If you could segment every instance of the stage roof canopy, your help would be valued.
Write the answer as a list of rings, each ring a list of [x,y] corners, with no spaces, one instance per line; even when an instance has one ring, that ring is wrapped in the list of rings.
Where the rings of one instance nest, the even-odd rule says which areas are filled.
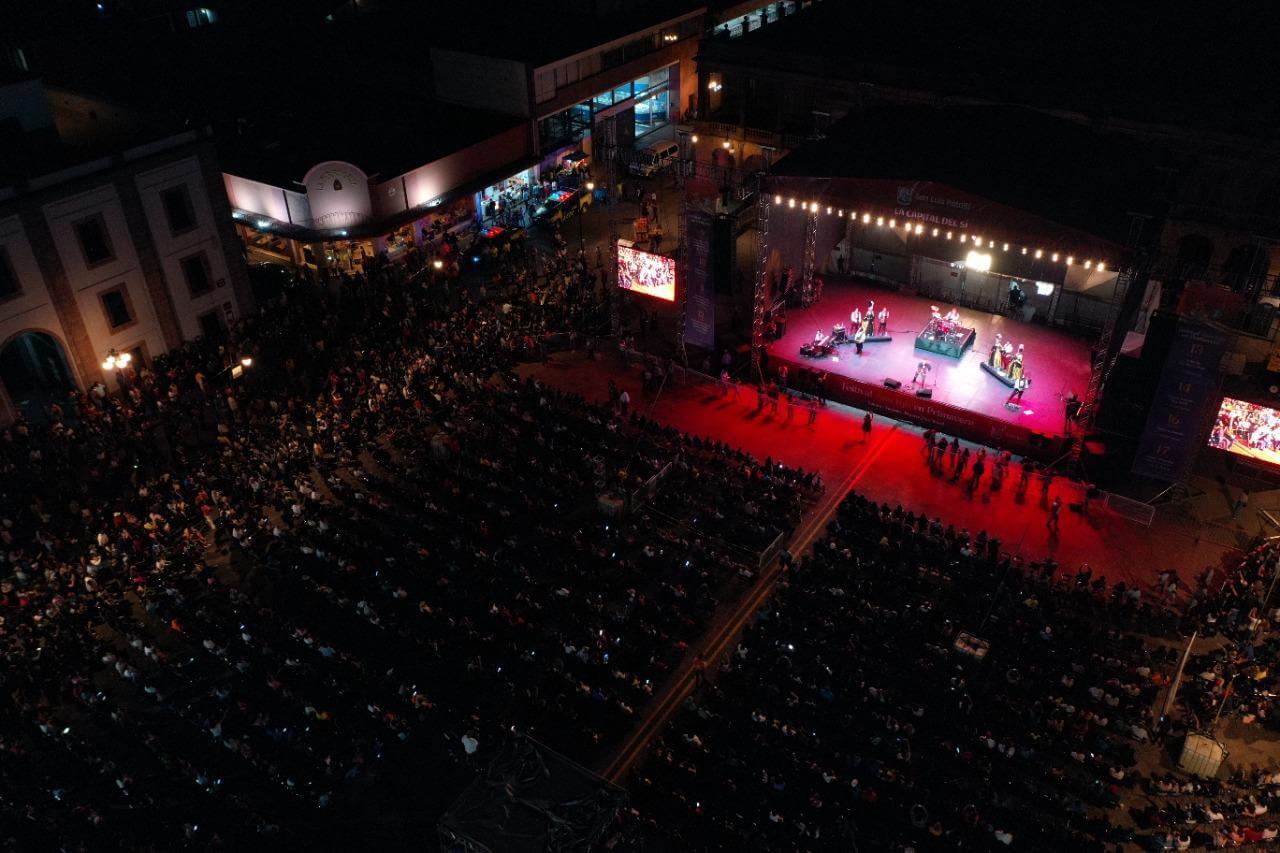
[[[1163,211],[1162,182],[1168,157],[1156,144],[1139,144],[1130,137],[1103,133],[1079,124],[1021,108],[880,106],[850,116],[832,127],[824,139],[804,145],[776,163],[772,180],[796,187],[795,179],[824,179],[811,190],[823,194],[819,202],[892,216],[899,208],[928,226],[933,216],[967,224],[955,226],[1018,245],[1119,260],[1128,237],[1131,214],[1159,216]]]
[[[560,853],[588,853],[603,837],[626,798],[625,792],[573,761],[530,738],[518,735],[504,749],[478,779],[466,789],[441,818],[439,828],[444,841],[478,853]]]

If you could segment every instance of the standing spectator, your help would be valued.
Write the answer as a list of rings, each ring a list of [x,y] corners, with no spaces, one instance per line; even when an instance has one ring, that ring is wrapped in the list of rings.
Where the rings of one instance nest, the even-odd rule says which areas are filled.
[[[972,470],[972,475],[968,485],[971,492],[977,488],[985,471],[985,461],[986,457],[985,450],[980,450],[974,462]]]
[[[1046,525],[1049,530],[1055,534],[1058,532],[1060,524],[1061,496],[1055,495],[1049,509],[1049,516]]]
[[[1249,499],[1249,493],[1243,490],[1233,503],[1231,515],[1232,520],[1238,520],[1243,510],[1248,507]]]
[[[866,443],[869,439],[872,430],[873,414],[869,411],[864,414],[862,424],[863,442]]]

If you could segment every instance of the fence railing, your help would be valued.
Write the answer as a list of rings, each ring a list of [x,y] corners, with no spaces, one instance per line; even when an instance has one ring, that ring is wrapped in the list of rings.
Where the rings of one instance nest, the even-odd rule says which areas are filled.
[[[668,462],[665,466],[647,480],[637,489],[631,495],[629,499],[629,509],[633,511],[647,503],[655,497],[661,482],[673,468],[674,462]]]
[[[1107,492],[1104,499],[1104,503],[1119,515],[1149,527],[1153,521],[1156,510],[1151,504],[1129,498],[1113,493]]]

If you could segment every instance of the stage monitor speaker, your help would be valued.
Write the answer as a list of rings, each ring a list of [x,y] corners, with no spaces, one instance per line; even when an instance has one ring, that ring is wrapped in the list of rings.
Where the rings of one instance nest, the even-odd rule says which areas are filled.
[[[884,381],[884,387],[894,390],[899,390],[902,384],[901,381],[891,378],[886,378]]]
[[[932,395],[932,388],[918,388],[915,392],[916,396],[922,398],[931,399]]]

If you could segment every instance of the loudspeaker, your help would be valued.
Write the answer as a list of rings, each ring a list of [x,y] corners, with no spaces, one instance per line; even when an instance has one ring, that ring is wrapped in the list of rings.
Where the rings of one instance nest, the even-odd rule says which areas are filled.
[[[902,384],[901,381],[891,378],[886,378],[884,381],[884,387],[894,390],[899,390]]]
[[[931,399],[932,395],[932,388],[920,388],[916,389],[915,393],[917,397],[928,399]]]

